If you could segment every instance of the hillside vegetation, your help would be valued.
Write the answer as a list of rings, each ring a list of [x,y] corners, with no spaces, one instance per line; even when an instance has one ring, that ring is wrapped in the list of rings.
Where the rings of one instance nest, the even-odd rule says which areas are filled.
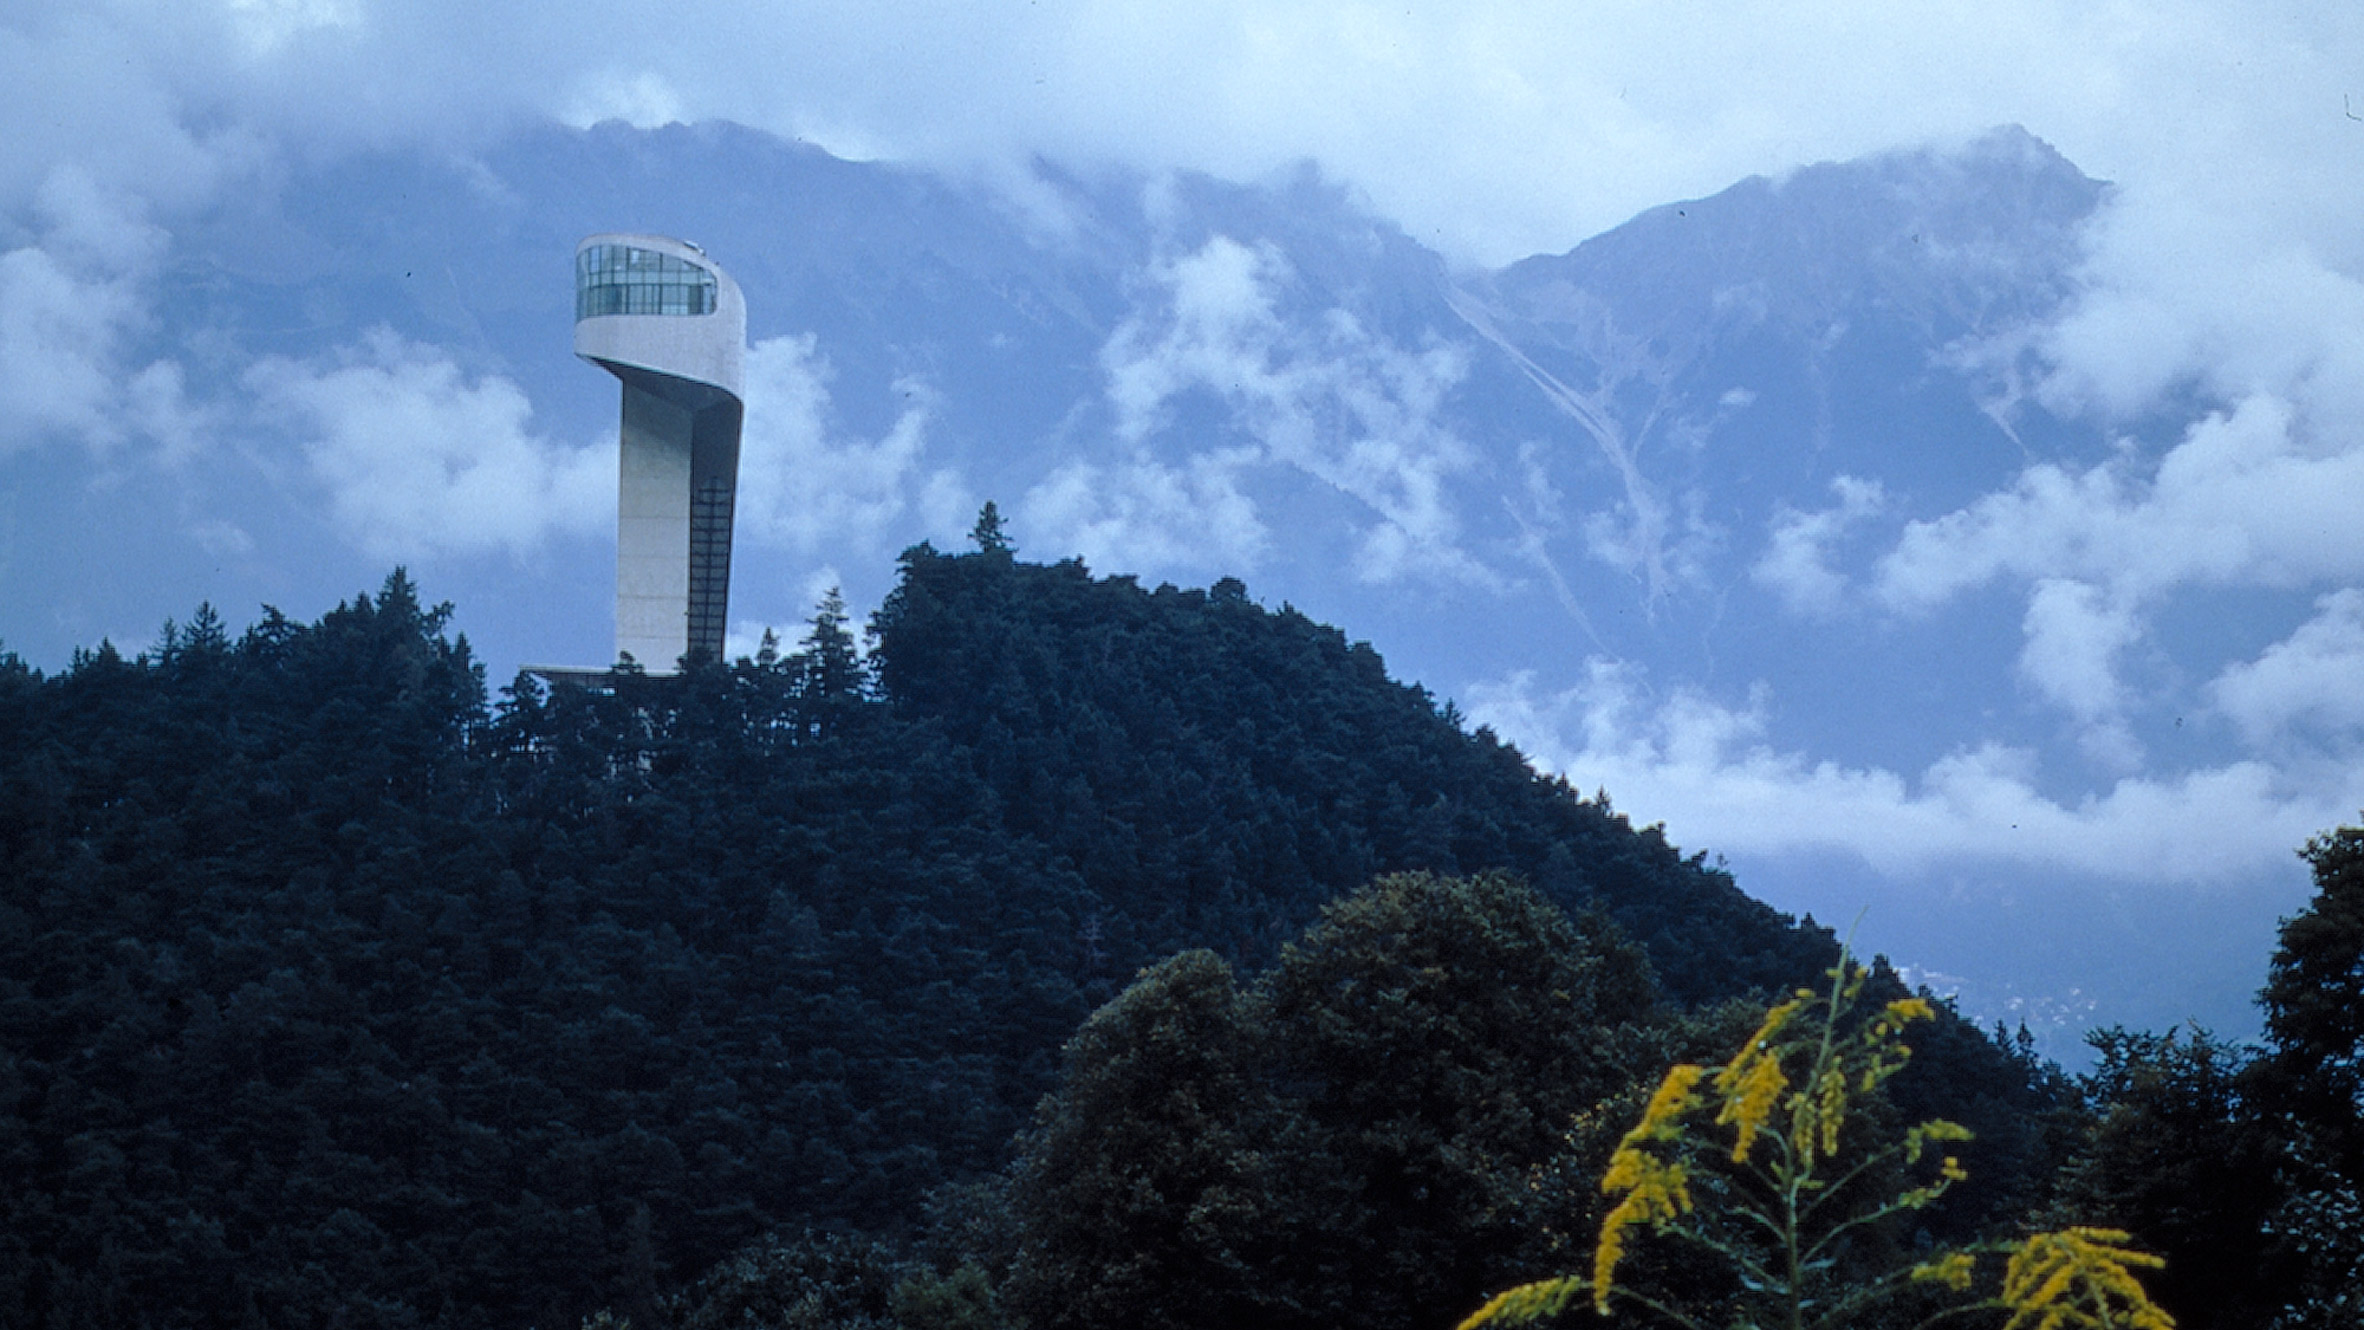
[[[1307,1160],[1349,1160],[1344,1193],[1258,1202],[1350,1215],[1372,1271],[1444,1262],[1394,1296],[1445,1309],[1511,1269],[1470,1245],[1508,1220],[1483,1198],[1536,1165],[1567,1114],[1654,1076],[1685,1040],[1729,1033],[1737,1003],[1816,979],[1837,957],[1832,937],[1748,899],[1725,873],[1530,766],[1334,629],[1256,604],[1236,581],[1194,591],[1021,562],[991,539],[975,554],[911,550],[863,645],[832,598],[798,648],[589,691],[517,681],[490,700],[479,664],[401,573],[307,625],[272,612],[234,637],[208,608],[133,659],[104,646],[53,677],[0,665],[0,1324],[35,1326],[569,1326],[601,1306],[655,1325],[740,1278],[716,1263],[812,1229],[902,1244],[959,1210],[1043,1219],[1067,1186],[1042,1151],[1081,1150],[1074,1088],[1021,1140],[1083,1021],[1150,967],[1264,1051],[1232,1071],[1269,1090]],[[1615,1056],[1482,1117],[1501,1154],[1474,1166],[1449,1090],[1479,1083],[1445,1065],[1417,1103],[1371,1100],[1309,1048],[1362,1049],[1367,1080],[1390,1081],[1398,1054],[1335,997],[1363,961],[1322,960],[1324,907],[1378,877],[1497,882],[1521,965],[1545,965],[1533,937],[1586,939],[1570,955],[1601,1014],[1569,1028]],[[2060,1144],[2044,1123],[2068,1096],[2059,1074],[1947,1017],[1898,1088],[1977,1127],[1982,1192],[1937,1222],[1971,1226],[2030,1203]],[[1563,1067],[1568,1049],[1499,1014],[1496,1090]],[[1067,1256],[1039,1247],[1016,1266],[1019,1298],[1051,1298]],[[1401,1173],[1400,1134],[1428,1132],[1432,1182]],[[1452,1177],[1466,1209],[1438,1208],[1424,1189]],[[1429,1214],[1413,1247],[1389,1245],[1411,1209]],[[1513,973],[1468,977],[1537,1001]],[[1233,973],[1259,985],[1227,1016]]]

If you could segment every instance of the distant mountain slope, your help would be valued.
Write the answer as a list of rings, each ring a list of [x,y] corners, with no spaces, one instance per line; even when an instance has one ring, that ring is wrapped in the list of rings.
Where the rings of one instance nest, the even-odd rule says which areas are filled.
[[[2009,127],[1953,152],[1924,151],[1807,167],[1777,182],[1755,177],[1708,198],[1660,206],[1559,256],[1532,257],[1460,285],[1456,305],[1567,417],[1579,455],[1608,466],[1634,506],[1656,501],[1674,516],[1688,503],[1716,522],[1773,516],[1768,500],[1822,507],[1819,489],[1841,474],[1877,479],[1919,510],[1939,514],[1984,492],[2018,455],[1997,454],[2022,426],[2042,432],[2044,416],[2008,401],[1978,339],[2007,336],[2053,313],[2070,293],[2081,228],[2107,189],[2022,130]],[[1667,576],[1661,551],[1656,575],[1640,569],[1646,595],[1679,604],[1704,590]],[[1746,559],[1756,552],[1745,544],[1720,553]],[[1731,573],[1702,569],[1711,584]]]

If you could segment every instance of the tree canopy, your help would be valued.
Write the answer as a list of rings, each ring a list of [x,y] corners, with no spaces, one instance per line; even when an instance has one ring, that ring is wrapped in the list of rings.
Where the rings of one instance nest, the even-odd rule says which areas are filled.
[[[1296,974],[1354,927],[1324,905],[1387,873],[1518,874],[1549,909],[1620,930],[1678,1004],[1784,988],[1830,963],[1833,941],[1745,897],[1728,876],[1527,764],[1517,752],[1386,673],[1372,649],[1226,582],[1209,593],[920,546],[861,644],[833,598],[788,652],[575,688],[520,676],[493,696],[468,646],[401,573],[306,625],[270,610],[235,636],[208,606],[133,657],[102,644],[51,678],[0,658],[0,1157],[0,1324],[568,1326],[593,1307],[646,1308],[768,1232],[911,1233],[932,1188],[992,1175],[1058,1073],[1061,1044],[1147,965],[1221,1019],[1213,972]],[[1392,1124],[1323,1130],[1370,1190],[1323,1198],[1350,1234],[1390,1188],[1471,1203],[1500,1182],[1442,1142],[1531,1138],[1549,1117],[1508,1103],[1446,1111],[1477,1071],[1391,1078],[1380,1103],[1302,1070],[1417,1031],[1359,1033],[1326,1017],[1324,989],[1274,983],[1305,1028],[1268,1055],[1301,1070],[1271,1083],[1316,1120]],[[1540,962],[1514,947],[1432,991],[1416,956],[1396,956],[1407,994],[1469,1004],[1435,1039],[1512,1040],[1469,985]]]

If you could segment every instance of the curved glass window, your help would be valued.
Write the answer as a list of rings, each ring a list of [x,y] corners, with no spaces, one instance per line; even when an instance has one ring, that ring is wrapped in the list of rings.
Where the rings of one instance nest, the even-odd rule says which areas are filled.
[[[577,256],[577,320],[604,315],[706,315],[716,311],[717,281],[712,272],[692,262],[669,254],[620,244],[597,244],[580,249]]]

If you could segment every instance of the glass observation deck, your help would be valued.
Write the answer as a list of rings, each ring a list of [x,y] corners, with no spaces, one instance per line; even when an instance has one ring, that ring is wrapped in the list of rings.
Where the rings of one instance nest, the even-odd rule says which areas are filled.
[[[586,246],[577,253],[576,320],[608,315],[649,315],[690,316],[713,314],[717,306],[717,279],[711,271],[678,256],[622,244],[609,243]]]

